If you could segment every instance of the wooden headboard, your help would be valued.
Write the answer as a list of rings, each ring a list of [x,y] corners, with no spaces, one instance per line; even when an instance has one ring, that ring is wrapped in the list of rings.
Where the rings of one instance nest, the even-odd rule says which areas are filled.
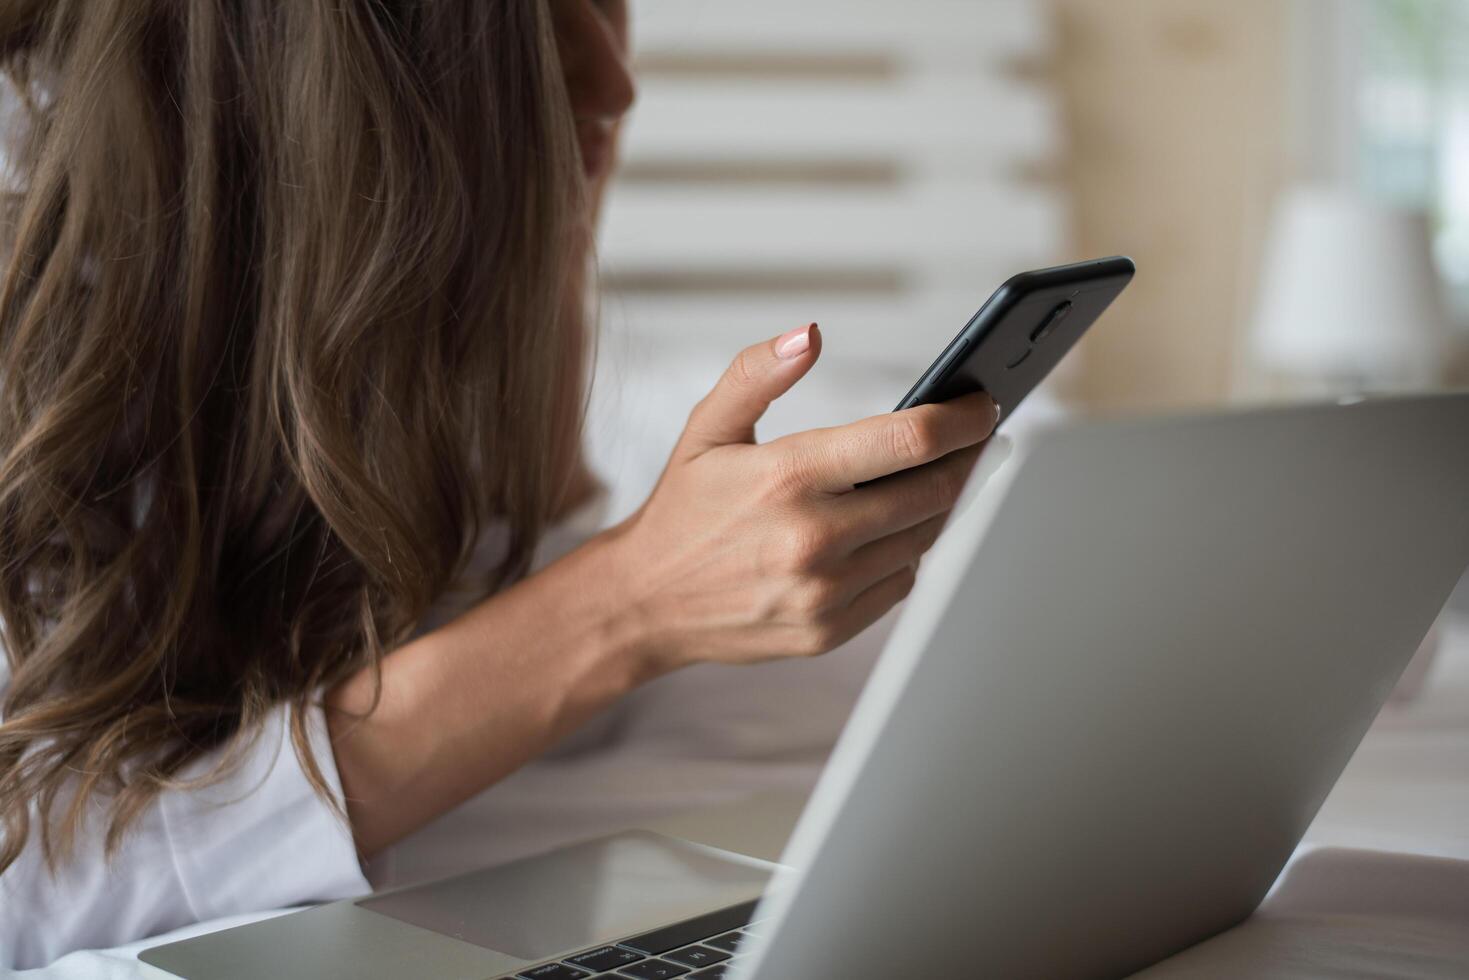
[[[1026,0],[640,0],[631,10],[640,95],[625,136],[622,171],[608,198],[601,238],[602,319],[609,329],[670,344],[695,343],[730,351],[807,319],[821,321],[830,357],[875,360],[910,372],[924,364],[997,283],[1014,271],[1045,264],[1065,254],[1067,205],[1057,183],[1062,127],[1044,78],[1050,31],[1042,3]]]

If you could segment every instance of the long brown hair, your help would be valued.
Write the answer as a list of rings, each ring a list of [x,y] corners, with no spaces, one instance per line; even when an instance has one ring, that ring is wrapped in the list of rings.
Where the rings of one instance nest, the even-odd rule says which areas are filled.
[[[305,739],[304,712],[325,686],[378,659],[406,634],[463,564],[483,524],[500,520],[510,529],[508,556],[484,585],[486,592],[523,571],[575,457],[581,327],[568,294],[582,233],[574,131],[544,0],[7,0],[0,8],[0,61],[16,103],[8,150],[19,185],[0,189],[0,621],[11,674],[0,708],[0,871],[20,854],[36,807],[48,861],[67,850],[94,800],[109,801],[108,848],[187,764],[220,747],[242,747],[273,705],[293,704],[293,743],[319,788],[324,784]]]

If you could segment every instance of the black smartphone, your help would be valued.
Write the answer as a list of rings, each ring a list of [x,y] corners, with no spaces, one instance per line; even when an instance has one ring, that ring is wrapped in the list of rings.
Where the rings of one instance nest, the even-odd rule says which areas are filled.
[[[999,405],[1002,423],[1128,285],[1136,270],[1133,262],[1125,256],[1112,257],[1020,273],[1000,286],[944,350],[894,409],[900,410],[922,404],[942,401],[975,391],[986,391]]]

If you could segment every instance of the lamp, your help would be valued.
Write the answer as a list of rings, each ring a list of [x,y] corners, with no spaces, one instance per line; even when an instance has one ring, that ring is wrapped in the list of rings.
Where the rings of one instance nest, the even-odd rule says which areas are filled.
[[[1339,188],[1304,184],[1287,191],[1278,202],[1273,219],[1249,350],[1257,368],[1315,394],[1349,394],[1367,390],[1418,389],[1430,387],[1440,378],[1447,323],[1431,256],[1427,219],[1423,213],[1396,208]]]

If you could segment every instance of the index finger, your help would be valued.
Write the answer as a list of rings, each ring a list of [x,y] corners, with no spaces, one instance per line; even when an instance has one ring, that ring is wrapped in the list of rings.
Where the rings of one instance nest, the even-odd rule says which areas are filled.
[[[797,455],[796,467],[812,488],[834,493],[849,490],[855,485],[930,462],[954,451],[980,443],[990,436],[998,421],[999,411],[994,401],[985,393],[972,393],[942,403],[927,404],[861,420],[846,425],[797,433],[777,440]]]

